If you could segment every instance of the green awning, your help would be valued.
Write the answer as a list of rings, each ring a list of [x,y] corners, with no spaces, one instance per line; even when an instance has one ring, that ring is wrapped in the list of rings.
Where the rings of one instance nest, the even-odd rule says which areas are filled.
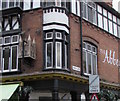
[[[2,84],[4,85],[0,85],[0,101],[3,99],[8,99],[6,100],[10,99],[10,98],[16,90],[18,88],[19,84]]]

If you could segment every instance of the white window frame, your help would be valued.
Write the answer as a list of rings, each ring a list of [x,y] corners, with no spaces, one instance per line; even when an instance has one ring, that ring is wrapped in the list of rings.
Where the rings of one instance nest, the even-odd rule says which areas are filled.
[[[11,44],[11,37],[9,36],[5,36],[7,37],[4,37],[4,45],[7,45]],[[10,42],[9,43],[5,43],[5,38],[9,38],[10,38]]]
[[[88,20],[88,6],[87,6],[87,3],[86,0],[83,0],[82,4],[83,3],[83,8],[82,9],[83,9],[83,14],[82,14],[83,15],[83,19]],[[86,12],[86,14],[85,15],[86,17],[84,17],[84,13]],[[85,6],[85,7],[84,7]],[[84,9],[85,8],[85,9]]]
[[[0,32],[2,32],[2,22],[0,20]]]
[[[53,32],[49,32],[47,33],[46,34],[46,39],[52,39],[53,37]],[[49,38],[47,38],[47,34],[50,34],[51,33],[51,37]]]
[[[56,47],[56,51],[55,49],[56,53],[55,51],[56,57],[56,67],[57,69],[61,69],[62,67],[62,55],[61,57],[62,51],[61,52],[62,47],[61,42],[57,42],[55,43]],[[60,56],[59,59],[60,57],[60,67],[57,66],[57,54],[58,56],[57,49],[57,44],[60,44],[60,54],[59,52]]]
[[[55,34],[57,39],[62,39],[62,33],[60,32],[56,32]],[[60,37],[57,37],[57,34],[60,34]]]
[[[3,72],[9,72],[10,71],[10,65],[12,64],[10,63],[11,62],[11,56],[9,57],[9,65],[8,65],[9,67],[8,67],[8,70],[4,70],[4,58],[2,60],[3,60]],[[5,48],[9,48],[11,51],[10,46],[8,46],[3,48],[3,52],[5,50]],[[5,54],[5,53],[4,53]],[[10,55],[11,55],[11,54]]]
[[[46,64],[45,62],[46,68],[46,69],[53,68],[53,46],[53,42],[47,42],[46,45],[46,50],[45,54],[46,52],[45,58],[46,56],[45,60],[46,58]],[[52,60],[50,61],[52,62],[50,67],[47,67],[47,45],[50,44],[52,45],[51,47],[52,51],[51,49],[52,53],[51,51],[52,55],[51,53]]]
[[[12,40],[11,42],[12,44],[20,42],[19,41],[19,35],[13,35],[11,40]],[[17,36],[17,40],[18,41],[14,42],[13,41],[13,37]]]
[[[84,45],[85,43],[85,47],[83,47],[83,51],[85,52],[86,56],[86,68],[85,66],[86,70],[85,72],[84,70],[84,75],[90,75],[89,71],[88,68],[89,70],[88,65],[88,54],[92,55],[91,56],[90,59],[91,57],[91,74],[95,74],[99,73],[97,71],[97,48],[93,45],[90,44],[86,42],[83,42]],[[92,60],[93,56],[94,54],[96,57],[96,68],[95,66],[96,70],[95,73],[92,72],[94,72],[93,68],[94,70],[93,65],[93,58]],[[88,50],[88,45],[90,45],[91,49],[91,50]],[[94,47],[96,52],[95,53],[92,49]]]

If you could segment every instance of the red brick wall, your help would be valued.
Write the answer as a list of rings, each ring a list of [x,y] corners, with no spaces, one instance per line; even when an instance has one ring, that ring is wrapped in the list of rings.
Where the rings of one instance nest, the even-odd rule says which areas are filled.
[[[23,68],[21,68],[23,73],[40,72],[43,67],[43,42],[42,38],[43,40],[42,36],[43,38],[42,34],[43,35],[42,27],[43,19],[42,21],[43,17],[43,14],[42,9],[37,10],[25,12],[23,13],[22,18],[22,29],[25,33],[25,34],[24,38],[28,38],[29,34],[30,34],[32,41],[34,37],[35,38],[36,44],[36,59],[32,61],[31,61],[30,65],[27,65],[27,63],[23,63],[25,64],[21,66]],[[36,33],[36,32],[39,28],[40,29],[40,33]]]
[[[112,58],[113,56],[113,51],[115,51],[115,59],[118,59],[118,40],[114,37],[97,28],[90,24],[84,21],[83,22],[83,37],[85,36],[90,38],[96,40],[97,43],[98,41],[98,73],[100,76],[100,78],[106,81],[113,82],[118,82],[118,67],[113,65],[114,64],[110,64],[107,62],[103,62],[105,57],[105,54],[103,52],[105,51],[100,51],[101,49],[104,50],[108,50],[108,55],[110,50],[112,51]]]
[[[80,46],[80,29],[79,18],[74,16],[71,14],[70,17],[70,67],[72,72],[75,73],[80,74],[80,72],[75,71],[72,69],[72,65],[73,66],[81,67],[81,60],[80,53],[81,55]]]
[[[82,25],[83,23],[83,40],[86,40],[91,42],[96,45],[97,45],[98,53],[98,74],[103,81],[113,82],[118,83],[119,75],[118,71],[118,67],[115,65],[111,64],[110,65],[107,61],[103,62],[105,57],[104,51],[108,50],[108,57],[109,55],[110,49],[112,52],[111,56],[113,59],[113,53],[115,50],[115,59],[118,59],[118,40],[114,37],[111,35],[92,25],[90,23],[83,20]],[[70,17],[70,46],[71,50],[70,48],[71,59],[70,64],[71,62],[71,69],[72,73],[76,73],[76,74],[78,73],[79,75],[79,73],[73,70],[72,71],[72,66],[76,66],[81,67],[81,59],[80,55],[81,57],[80,44],[80,27],[78,18],[71,14]],[[77,51],[75,50],[78,49]]]

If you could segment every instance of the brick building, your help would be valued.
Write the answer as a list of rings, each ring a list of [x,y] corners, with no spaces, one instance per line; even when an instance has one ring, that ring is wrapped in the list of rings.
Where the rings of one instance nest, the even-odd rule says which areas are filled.
[[[120,34],[120,14],[111,7],[111,3],[101,2],[85,1],[81,2],[78,0],[65,1],[57,0],[52,0],[52,2],[47,2],[50,0],[29,0],[20,2],[20,0],[14,0],[11,3],[10,0],[6,0],[6,2],[1,2],[0,31],[0,65],[1,79],[2,85],[0,85],[1,89],[2,89],[3,99],[18,99],[21,101],[30,101],[34,99],[40,101],[44,99],[49,101],[51,100],[56,101],[60,100],[61,101],[65,100],[70,101],[79,101],[82,99],[90,100],[91,95],[89,92],[89,75],[99,75],[100,81],[100,92],[98,95],[101,100],[101,98],[107,100],[106,95],[109,93],[112,98],[116,101],[120,96],[120,69],[119,71],[120,63],[119,59],[120,57],[120,40],[119,42]],[[6,94],[6,90],[10,92]]]

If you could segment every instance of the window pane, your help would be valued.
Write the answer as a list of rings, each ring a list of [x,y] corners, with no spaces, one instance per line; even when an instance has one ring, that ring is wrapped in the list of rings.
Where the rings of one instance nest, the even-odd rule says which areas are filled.
[[[3,38],[1,36],[0,41],[0,45],[4,44],[3,43],[3,39],[2,41]]]
[[[18,29],[19,28],[19,24],[17,18],[18,17],[13,17],[12,20],[12,25],[13,29]]]
[[[61,7],[66,7],[66,2],[67,4],[66,0],[62,1],[64,0],[61,0]]]
[[[87,57],[88,69],[88,74],[91,74],[91,54],[89,53],[87,53]]]
[[[33,0],[33,8],[37,8],[40,7],[40,0]]]
[[[83,17],[86,18],[87,18],[87,6],[84,2],[83,4]]]
[[[6,48],[4,48],[4,70],[9,70],[9,65],[10,61],[9,57],[10,59],[10,48],[8,47]]]
[[[103,15],[107,17],[107,10],[103,9]]]
[[[67,68],[67,45],[65,45],[65,68]]]
[[[87,52],[83,51],[83,69],[84,73],[88,73],[86,71],[86,53]]]
[[[16,0],[16,7],[20,7],[20,0]]]
[[[12,36],[12,41],[13,43],[18,42],[18,35],[14,35],[16,36]]]
[[[113,15],[113,20],[116,24],[117,21],[116,16]]]
[[[57,63],[56,61],[57,67],[61,67],[61,44],[62,43],[58,42],[56,44],[56,55]]]
[[[92,64],[93,68],[93,75],[97,74],[96,71],[97,66],[96,62],[97,64],[97,59],[96,55],[94,55],[92,56],[92,60],[93,64],[92,62],[93,66]]]
[[[112,35],[113,33],[112,21],[109,20],[109,31]]]
[[[86,43],[83,42],[83,48],[86,48]]]
[[[118,26],[118,33],[120,39],[120,26]]]
[[[55,5],[55,0],[44,0],[44,2],[42,2],[44,7],[53,6]]]
[[[102,15],[98,14],[98,25],[100,28],[104,28],[103,27]]]
[[[10,44],[10,37],[5,37],[4,40],[4,44]]]
[[[0,71],[2,71],[2,48],[0,48]]]
[[[104,23],[104,30],[108,31],[108,25],[107,18],[103,17]]]
[[[60,32],[56,32],[56,38],[61,39],[62,37],[61,33]]]
[[[53,35],[53,33],[51,32],[47,33],[46,34],[46,39],[52,39]]]
[[[10,29],[10,27],[8,19],[5,19],[4,24],[5,31],[11,30]]]
[[[31,0],[24,0],[24,10],[26,10],[30,9],[31,5]]]
[[[118,17],[117,22],[119,26],[120,24],[120,19]]]
[[[96,10],[93,10],[93,23],[97,24],[96,14]]]
[[[61,0],[55,0],[55,6],[59,6],[60,8],[61,4]]]
[[[102,14],[102,7],[98,5],[97,8],[98,6],[98,12]]]
[[[12,49],[12,69],[17,69],[17,46],[13,46]]]
[[[47,58],[46,56],[47,61],[46,59],[47,63],[46,61],[47,64],[45,65],[48,67],[52,67],[52,43],[47,43],[46,46],[46,54]]]
[[[91,50],[91,45],[87,44],[87,49],[90,50]]]
[[[92,52],[97,53],[96,47],[93,46],[92,48]]]
[[[113,23],[114,35],[117,36],[117,25],[114,23]]]
[[[92,8],[88,6],[88,20],[92,22],[93,22],[93,19]]]
[[[13,0],[9,0],[9,7],[14,7],[14,5],[15,1]]]
[[[8,2],[9,1],[5,0],[3,1],[2,2],[2,8],[7,8],[8,6]]]
[[[109,11],[108,14],[108,18],[112,20],[112,15]]]

